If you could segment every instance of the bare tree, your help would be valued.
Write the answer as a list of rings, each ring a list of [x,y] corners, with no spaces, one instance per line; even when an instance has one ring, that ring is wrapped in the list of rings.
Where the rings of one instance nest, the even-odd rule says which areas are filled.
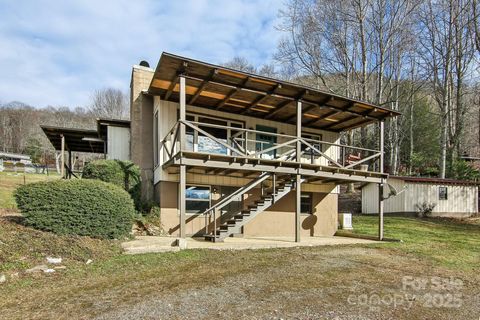
[[[222,63],[222,65],[228,68],[229,68],[246,72],[251,73],[256,73],[257,71],[254,65],[251,64],[246,58],[238,56],[235,56],[234,58],[224,63]]]
[[[460,151],[460,140],[463,134],[466,114],[467,110],[464,101],[465,89],[474,56],[474,45],[471,24],[473,20],[470,0],[443,0],[439,1],[427,0],[418,16],[420,23],[419,29],[421,36],[420,47],[424,73],[429,79],[432,84],[433,96],[438,108],[438,115],[441,120],[440,144],[441,150],[439,161],[440,172],[439,177],[446,178],[447,170],[452,168]]]
[[[93,94],[91,100],[92,100],[91,104],[88,109],[90,113],[96,117],[110,118],[117,119],[129,119],[128,100],[128,96],[121,91],[117,89],[109,88],[104,88],[106,89],[96,90]]]

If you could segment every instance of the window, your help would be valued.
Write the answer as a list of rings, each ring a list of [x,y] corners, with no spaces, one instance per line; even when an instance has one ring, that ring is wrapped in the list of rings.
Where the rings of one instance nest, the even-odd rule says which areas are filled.
[[[194,114],[187,114],[185,120],[198,123],[199,128],[225,143],[230,144],[230,137],[239,131],[229,128],[242,128],[244,127],[242,122],[237,122],[226,119],[222,119]],[[203,134],[187,126],[186,129],[186,150],[197,152],[201,152],[219,154],[229,154],[232,152],[224,146],[215,141]],[[225,126],[227,128],[219,128],[207,126],[202,126],[202,123],[221,126]]]
[[[159,163],[159,133],[158,114],[158,110],[157,110],[154,115],[154,163],[156,167]]]
[[[256,151],[262,151],[271,148],[277,144],[277,137],[274,135],[265,134],[257,133],[256,136]],[[261,125],[257,125],[255,130],[270,133],[277,133],[277,129],[270,127]],[[277,149],[275,149],[268,152],[262,153],[262,158],[268,158],[272,159],[276,158]]]
[[[205,152],[217,154],[227,154],[227,148],[219,143],[199,132],[198,135],[198,152]],[[217,139],[225,143],[227,142],[228,132],[227,128],[220,128],[205,126],[200,126],[198,127],[211,135]],[[227,127],[228,125],[227,121],[225,121],[209,118],[203,117],[199,117],[197,122],[208,124],[216,125],[220,126]]]
[[[322,140],[322,136],[321,135],[317,135],[306,133],[302,133],[302,138],[307,139],[309,139],[305,142],[307,142],[320,151],[323,151],[320,142]],[[317,151],[315,151],[303,143],[301,146],[301,151],[305,153],[304,154],[312,157],[317,156],[319,155]],[[314,140],[319,142],[315,142],[310,140]]]
[[[186,150],[190,151],[194,151],[194,147],[195,133],[194,129],[188,126],[186,126]],[[186,118],[187,121],[195,121],[195,119],[193,116],[189,115],[187,115]]]
[[[186,205],[186,213],[193,214],[198,214],[203,212],[210,207],[210,188],[206,186],[187,186],[185,191]]]
[[[300,205],[302,214],[311,214],[313,213],[312,206],[312,194],[310,193],[301,193],[301,203]]]
[[[439,200],[447,200],[448,198],[448,192],[447,187],[439,187]]]

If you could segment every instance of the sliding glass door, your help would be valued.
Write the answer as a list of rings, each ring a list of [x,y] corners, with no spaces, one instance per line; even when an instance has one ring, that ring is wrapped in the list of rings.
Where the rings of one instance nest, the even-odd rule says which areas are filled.
[[[223,119],[201,115],[191,114],[187,114],[186,119],[189,121],[196,122],[196,124],[205,133],[197,131],[187,126],[186,134],[187,142],[186,140],[187,150],[196,152],[231,155],[231,150],[218,142],[218,140],[226,144],[231,145],[230,140],[231,136],[239,131],[234,128],[243,128],[244,126],[242,122]]]

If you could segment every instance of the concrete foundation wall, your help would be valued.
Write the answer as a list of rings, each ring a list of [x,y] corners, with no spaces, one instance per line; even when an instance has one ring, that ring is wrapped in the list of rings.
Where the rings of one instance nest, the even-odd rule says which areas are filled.
[[[270,209],[259,214],[250,222],[244,226],[243,236],[294,236],[295,230],[295,192],[292,191],[273,205]],[[313,214],[302,214],[301,219],[301,232],[302,236],[333,236],[337,229],[337,223],[338,208],[337,210],[338,196],[336,193],[323,192],[312,192],[312,200]],[[159,182],[155,188],[155,197],[158,198],[161,210],[161,223],[164,230],[172,235],[178,236],[179,215],[178,208],[178,183],[174,182]],[[201,235],[205,232],[205,224],[209,225],[209,230],[213,230],[213,221],[209,219],[206,223],[204,216],[187,214],[186,223],[186,236]],[[260,189],[254,189],[246,196],[243,204],[244,208],[259,198]],[[212,193],[212,205],[220,198],[220,195]],[[220,224],[220,217],[218,217],[217,224]]]

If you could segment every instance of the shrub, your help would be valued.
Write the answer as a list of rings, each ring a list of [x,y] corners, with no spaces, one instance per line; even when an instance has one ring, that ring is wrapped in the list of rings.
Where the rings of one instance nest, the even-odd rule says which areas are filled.
[[[142,210],[141,191],[141,186],[140,171],[139,167],[130,161],[110,160],[96,160],[86,164],[83,171],[82,178],[87,179],[97,179],[106,182],[112,183],[123,188],[130,194],[134,201],[137,210]]]
[[[135,212],[133,202],[129,194],[117,186],[97,180],[85,180],[59,180],[29,184],[18,187],[15,192],[15,197],[17,204],[25,219],[25,224],[34,228],[59,234],[69,234],[102,238],[122,238],[130,233],[132,226],[132,222]]]
[[[429,203],[425,202],[422,203],[418,204],[415,205],[415,206],[417,210],[417,217],[422,218],[426,217],[430,217],[433,211],[436,206],[436,204]]]

